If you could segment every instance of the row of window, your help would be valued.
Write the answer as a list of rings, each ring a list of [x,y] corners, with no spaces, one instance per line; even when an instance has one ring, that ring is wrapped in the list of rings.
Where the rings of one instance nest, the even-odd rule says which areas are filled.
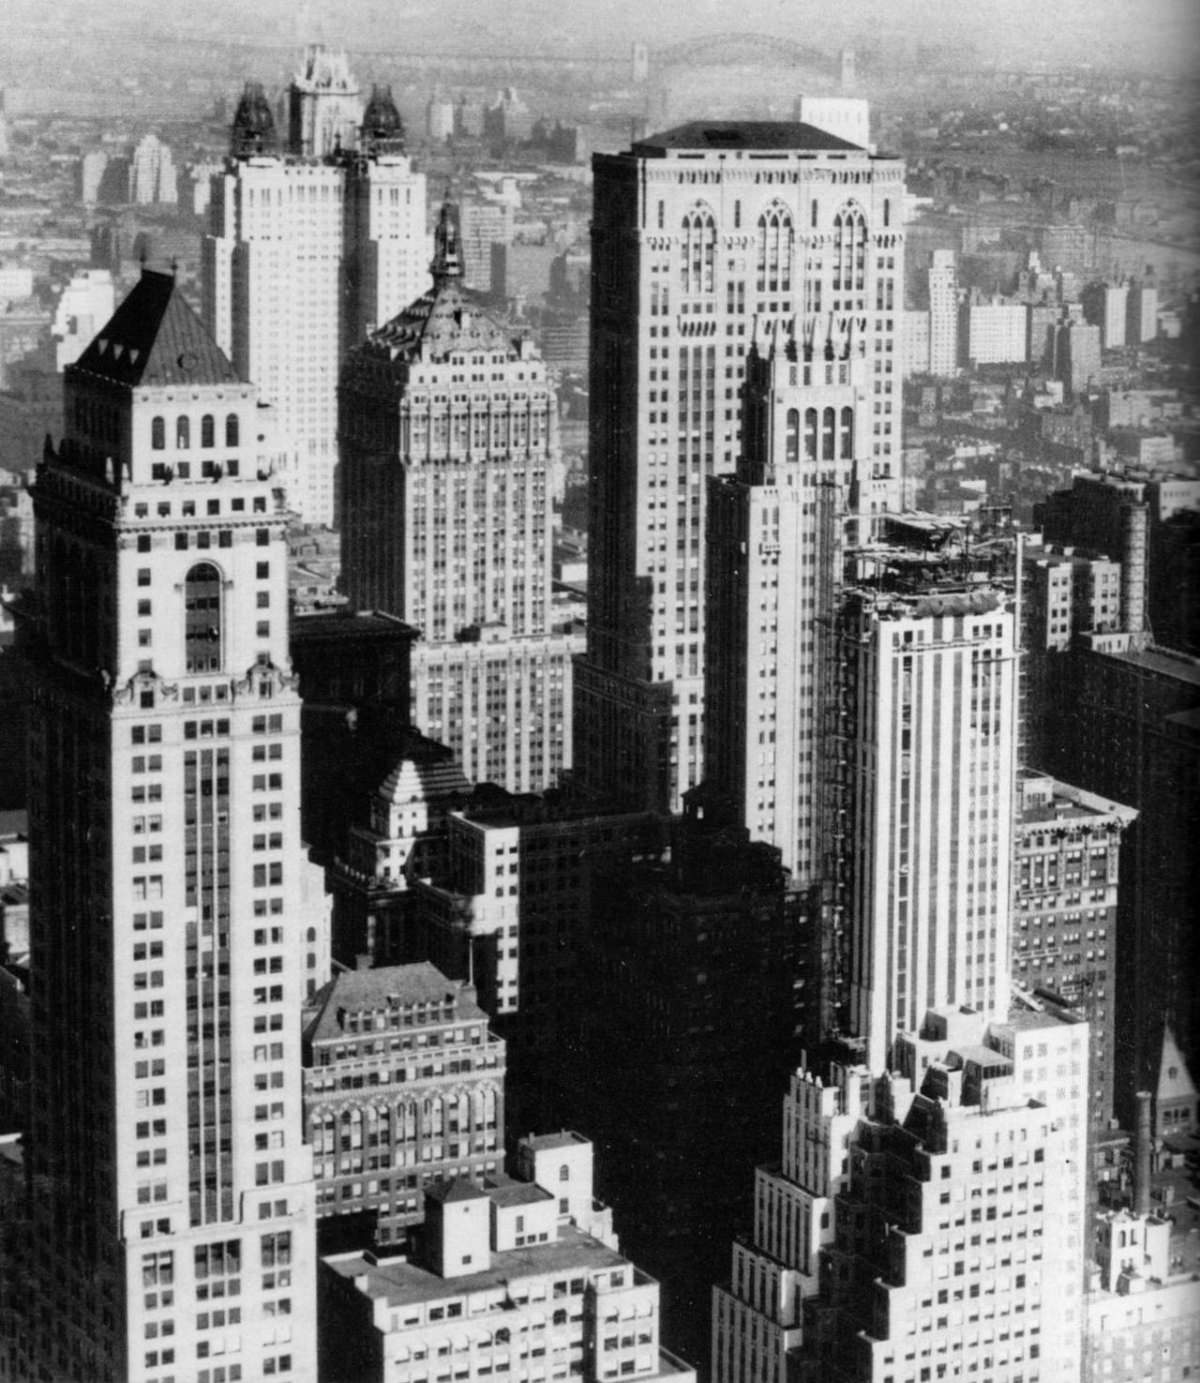
[[[204,414],[200,420],[199,441],[200,448],[210,448],[216,446],[216,420],[212,414]],[[191,445],[191,419],[185,415],[179,415],[175,421],[174,436],[176,449],[188,449]],[[154,450],[163,450],[167,446],[167,421],[162,415],[156,415],[151,422],[151,445]],[[235,447],[239,445],[240,437],[239,417],[234,412],[226,415],[224,422],[224,446]]]

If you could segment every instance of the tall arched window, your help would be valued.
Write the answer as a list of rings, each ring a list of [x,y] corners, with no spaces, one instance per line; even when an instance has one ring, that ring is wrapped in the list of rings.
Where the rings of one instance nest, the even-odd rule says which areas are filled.
[[[190,569],[185,580],[185,657],[187,672],[197,672],[220,670],[222,660],[221,577],[216,567],[209,563],[200,563]]]
[[[822,460],[835,460],[835,452],[836,410],[830,406],[823,410],[822,427]]]
[[[229,413],[225,421],[225,445],[231,447],[239,445],[239,422],[237,414]]]
[[[785,451],[785,459],[788,464],[796,463],[799,458],[799,410],[790,408],[787,413],[786,424]]]
[[[705,208],[699,207],[685,214],[683,221],[682,289],[685,294],[713,293],[715,287],[716,225],[712,214]]]
[[[162,416],[156,416],[152,418],[151,431],[151,445],[154,450],[164,450],[166,443],[165,420]]]
[[[784,206],[774,205],[766,210],[758,220],[757,287],[759,292],[789,292],[791,287],[791,266],[793,255],[793,228],[790,215]]]
[[[805,444],[804,449],[805,459],[815,461],[817,457],[817,444],[818,416],[816,408],[807,408],[805,414]]]
[[[865,286],[866,250],[867,233],[865,217],[858,207],[847,204],[835,215],[833,226],[833,292],[861,293]]]
[[[852,458],[854,453],[854,426],[853,409],[848,406],[841,409],[840,454],[842,458]]]
[[[186,449],[190,447],[190,422],[186,416],[180,415],[176,421],[176,449]]]
[[[212,448],[215,444],[215,423],[213,415],[205,414],[201,420],[201,427],[200,444],[202,448]]]

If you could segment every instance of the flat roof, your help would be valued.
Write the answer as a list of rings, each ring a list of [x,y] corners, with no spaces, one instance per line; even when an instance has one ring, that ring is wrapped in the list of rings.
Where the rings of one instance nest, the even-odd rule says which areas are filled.
[[[324,1258],[324,1265],[346,1278],[366,1277],[365,1294],[373,1300],[382,1300],[393,1307],[468,1295],[510,1286],[521,1278],[574,1270],[597,1271],[632,1266],[621,1254],[571,1226],[562,1225],[555,1242],[491,1253],[489,1268],[477,1273],[446,1278],[412,1261],[394,1259],[372,1264],[361,1252]],[[478,1319],[446,1322],[447,1330],[479,1323]]]
[[[550,1192],[533,1183],[514,1182],[510,1184],[488,1187],[487,1194],[496,1205],[506,1207],[531,1204],[555,1199]]]
[[[1130,650],[1108,653],[1104,656],[1168,675],[1181,681],[1200,686],[1200,660],[1188,655],[1154,647],[1139,651]]]
[[[769,151],[774,152],[845,152],[868,153],[864,148],[810,124],[800,122],[744,121],[691,121],[635,142],[632,151],[643,156],[658,154],[680,149]]]
[[[583,1135],[573,1130],[562,1130],[557,1132],[538,1135],[530,1135],[521,1141],[536,1151],[586,1144],[591,1141]]]

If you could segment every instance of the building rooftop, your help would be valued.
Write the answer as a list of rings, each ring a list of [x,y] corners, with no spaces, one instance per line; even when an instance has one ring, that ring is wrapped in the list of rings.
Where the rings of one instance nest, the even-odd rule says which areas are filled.
[[[652,156],[679,149],[768,151],[779,152],[868,152],[861,147],[810,124],[798,122],[734,121],[696,121],[677,126],[634,143],[632,152],[642,156]]]
[[[562,1130],[557,1132],[540,1135],[530,1135],[522,1140],[523,1144],[536,1152],[568,1147],[582,1144],[586,1144],[590,1141],[581,1134],[572,1130]]]
[[[491,1199],[490,1193],[469,1178],[460,1176],[448,1181],[434,1184],[426,1189],[425,1194],[426,1199],[445,1204]]]
[[[1200,659],[1170,650],[1156,647],[1151,647],[1143,650],[1118,651],[1105,655],[1117,660],[1194,685],[1200,686]]]
[[[546,1244],[490,1253],[490,1267],[474,1274],[445,1278],[430,1269],[401,1258],[389,1259],[376,1263],[360,1252],[324,1258],[325,1266],[344,1277],[366,1279],[361,1288],[371,1300],[381,1300],[390,1305],[406,1305],[453,1296],[460,1297],[510,1286],[524,1277],[564,1271],[603,1271],[626,1266],[628,1262],[621,1254],[569,1225],[562,1225],[555,1241]]]
[[[484,1021],[487,1017],[477,1004],[474,989],[463,981],[449,979],[428,961],[413,964],[342,972],[320,990],[308,1006],[309,1011],[318,1011],[305,1032],[311,1042],[342,1038],[347,1035],[342,1020],[346,1014],[427,1005],[430,1009],[427,1020],[430,1024],[442,1022]],[[444,1016],[448,1006],[452,1016]]]
[[[368,634],[388,638],[404,637],[411,641],[417,639],[418,631],[395,615],[381,611],[349,611],[341,610],[321,610],[295,616],[291,621],[289,636],[293,641],[318,638],[358,639]]]
[[[1078,1022],[1083,1021],[1081,1016],[1071,1011],[1060,1010],[1056,1012],[1040,1010],[1013,1008],[1008,1013],[1006,1023],[1017,1031],[1028,1031],[1062,1027],[1064,1023]]]
[[[124,385],[207,385],[241,383],[231,363],[176,287],[175,275],[143,269],[140,279],[69,371],[73,369]]]
[[[435,253],[432,267],[433,287],[370,335],[360,350],[370,357],[384,353],[392,360],[426,359],[440,361],[459,351],[491,351],[515,357],[518,349],[513,334],[489,314],[478,297],[464,286],[459,233],[455,209],[444,205],[435,234]]]
[[[1041,826],[1053,821],[1072,821],[1089,819],[1115,818],[1127,825],[1137,818],[1135,809],[1028,769],[1022,769],[1018,776],[1018,790],[1020,798],[1018,828]]]
[[[516,1181],[489,1187],[487,1193],[495,1204],[502,1207],[511,1207],[538,1203],[554,1199],[551,1193],[536,1184]]]

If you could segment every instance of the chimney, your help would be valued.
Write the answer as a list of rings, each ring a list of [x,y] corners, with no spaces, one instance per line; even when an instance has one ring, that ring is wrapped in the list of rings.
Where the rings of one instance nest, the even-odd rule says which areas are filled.
[[[1142,1090],[1136,1093],[1137,1107],[1137,1119],[1135,1137],[1135,1160],[1133,1198],[1134,1213],[1140,1216],[1149,1214],[1151,1210],[1151,1181],[1153,1140],[1152,1119],[1152,1092]]]

